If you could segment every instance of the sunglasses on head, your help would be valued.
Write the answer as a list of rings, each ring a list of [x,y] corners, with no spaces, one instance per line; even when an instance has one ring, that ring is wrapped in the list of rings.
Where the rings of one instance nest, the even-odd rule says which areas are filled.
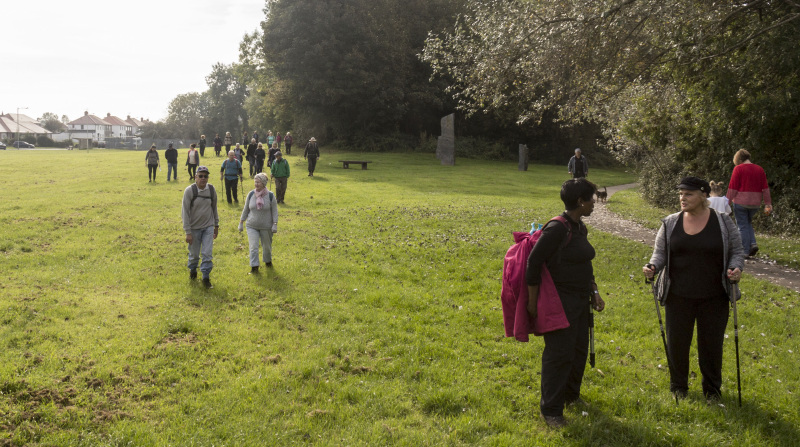
[[[200,178],[207,178],[210,176],[207,174],[197,174],[197,177]]]

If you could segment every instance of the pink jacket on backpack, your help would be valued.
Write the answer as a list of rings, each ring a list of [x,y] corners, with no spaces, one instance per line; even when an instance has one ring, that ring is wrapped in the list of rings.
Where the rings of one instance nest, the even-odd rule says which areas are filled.
[[[542,265],[541,280],[539,287],[539,298],[537,304],[537,317],[532,326],[530,323],[527,308],[529,296],[525,275],[528,257],[540,235],[542,231],[537,231],[533,234],[525,232],[513,232],[515,243],[508,251],[504,259],[504,269],[501,296],[505,333],[507,337],[514,337],[521,342],[529,342],[529,333],[539,336],[552,331],[565,328],[569,326],[562,304],[546,265]]]

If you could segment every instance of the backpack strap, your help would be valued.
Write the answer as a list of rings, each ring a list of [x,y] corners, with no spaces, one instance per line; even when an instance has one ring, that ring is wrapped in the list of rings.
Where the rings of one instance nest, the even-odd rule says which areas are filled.
[[[192,193],[192,198],[190,202],[190,209],[192,209],[194,201],[195,201],[198,196],[199,192],[198,188],[195,182],[191,185]]]
[[[566,227],[568,231],[566,241],[561,246],[561,248],[565,247],[571,241],[572,233],[571,225],[570,224],[565,217],[564,217],[560,215],[552,218],[550,221],[556,221],[560,222]]]

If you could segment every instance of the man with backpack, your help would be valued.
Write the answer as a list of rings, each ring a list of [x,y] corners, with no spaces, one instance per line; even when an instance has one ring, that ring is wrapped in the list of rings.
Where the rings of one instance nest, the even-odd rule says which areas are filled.
[[[213,241],[218,237],[219,223],[219,218],[217,210],[217,195],[213,185],[208,184],[209,170],[206,166],[200,166],[197,170],[195,178],[196,182],[185,189],[183,197],[181,216],[188,246],[188,268],[190,272],[190,279],[196,279],[198,263],[201,257],[200,269],[204,286],[209,289],[214,287],[210,281],[210,273],[213,268]]]

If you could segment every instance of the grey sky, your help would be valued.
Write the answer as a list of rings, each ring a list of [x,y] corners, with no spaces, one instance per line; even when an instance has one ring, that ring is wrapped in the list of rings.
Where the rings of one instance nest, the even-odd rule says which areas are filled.
[[[264,17],[264,0],[139,0],[135,2],[110,2],[106,0],[7,0],[0,9],[3,20],[4,37],[0,49],[0,112],[15,114],[17,107],[29,107],[21,112],[36,119],[47,111],[75,119],[87,111],[102,118],[108,113],[125,119],[127,115],[156,121],[165,118],[169,102],[179,94],[207,90],[205,79],[216,62],[228,64],[238,61],[238,48],[244,34],[255,31]]]

